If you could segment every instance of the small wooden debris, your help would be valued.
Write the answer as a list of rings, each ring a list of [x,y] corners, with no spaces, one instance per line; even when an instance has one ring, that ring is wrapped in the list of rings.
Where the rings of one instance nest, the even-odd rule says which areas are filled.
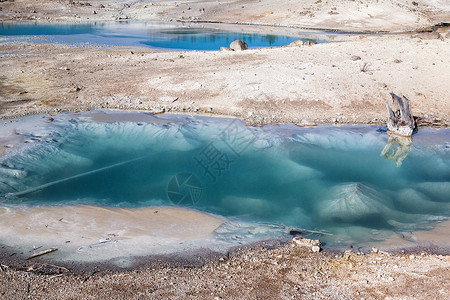
[[[48,278],[48,280],[63,276],[63,274],[57,274],[59,275],[55,275]]]
[[[94,271],[84,279],[81,283],[83,284],[95,274],[98,272],[96,271]]]
[[[36,262],[31,266],[30,266],[28,270],[30,271],[34,271],[38,269],[35,269],[35,266],[39,266],[41,268],[45,266],[50,267],[51,267],[66,271],[66,272],[70,272],[70,270],[62,266],[55,265],[46,263],[40,263]]]
[[[49,249],[36,253],[31,256],[27,258],[26,259],[26,260],[30,260],[47,254],[54,252],[58,250],[57,248],[49,248]]]
[[[295,230],[291,230],[290,229],[289,234],[295,236],[297,235],[301,235],[302,233],[302,231]]]

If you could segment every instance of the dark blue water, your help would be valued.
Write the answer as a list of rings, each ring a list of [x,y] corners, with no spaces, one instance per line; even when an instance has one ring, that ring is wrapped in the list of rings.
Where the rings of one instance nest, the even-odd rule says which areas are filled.
[[[158,117],[140,114],[147,121],[97,122],[93,120],[103,112],[79,115],[61,115],[48,122],[34,116],[34,121],[21,122],[8,125],[20,142],[15,150],[0,158],[0,203],[7,205],[33,205],[92,204],[104,206],[143,207],[154,205],[176,205],[256,223],[273,224],[327,233],[321,239],[331,244],[340,245],[383,240],[393,233],[432,229],[437,222],[444,220],[450,215],[450,130],[423,130],[414,136],[414,144],[390,138],[383,128],[361,126],[302,128],[291,125],[269,126],[261,128],[246,127],[241,121],[232,119],[214,119],[164,115]]]
[[[0,23],[0,36],[16,37],[25,36],[41,36],[46,37],[46,41],[73,44],[82,44],[87,43],[91,44],[115,46],[142,46],[154,48],[184,50],[218,50],[222,47],[228,47],[233,40],[244,40],[250,48],[283,46],[301,38],[300,37],[266,34],[261,34],[242,32],[234,32],[203,28],[170,27],[166,25],[158,25],[142,23],[115,23],[93,24],[44,24],[26,23],[22,24],[8,23]]]

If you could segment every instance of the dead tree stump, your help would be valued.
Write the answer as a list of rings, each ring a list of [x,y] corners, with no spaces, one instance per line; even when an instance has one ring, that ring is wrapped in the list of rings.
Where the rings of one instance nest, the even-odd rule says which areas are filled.
[[[394,107],[399,107],[394,111],[392,110],[388,100],[386,103],[387,109],[389,114],[389,118],[387,122],[387,126],[389,131],[395,134],[402,136],[411,136],[413,132],[416,128],[416,124],[411,111],[409,104],[409,100],[404,96],[402,98],[398,96],[393,93],[389,93],[391,94]]]

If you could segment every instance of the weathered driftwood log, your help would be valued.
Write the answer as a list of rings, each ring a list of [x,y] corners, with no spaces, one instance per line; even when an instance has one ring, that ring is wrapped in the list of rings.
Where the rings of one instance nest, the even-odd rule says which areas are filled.
[[[393,93],[390,94],[395,105],[399,108],[394,112],[391,108],[388,100],[386,104],[389,115],[387,123],[388,130],[398,135],[403,136],[411,136],[416,127],[416,125],[410,108],[408,99],[404,96],[401,98]]]

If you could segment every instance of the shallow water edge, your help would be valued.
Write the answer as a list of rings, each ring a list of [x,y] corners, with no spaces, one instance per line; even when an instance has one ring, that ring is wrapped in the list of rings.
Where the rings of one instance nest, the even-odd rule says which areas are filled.
[[[222,263],[228,261],[234,256],[244,253],[251,253],[255,250],[264,249],[278,249],[284,247],[291,247],[291,240],[281,239],[273,239],[264,241],[255,242],[240,246],[229,248],[227,252],[215,252],[208,249],[199,249],[163,255],[134,256],[131,261],[129,257],[120,258],[116,260],[106,261],[80,262],[63,260],[59,261],[55,260],[49,260],[44,257],[39,258],[29,261],[25,260],[23,254],[12,248],[6,245],[0,244],[0,261],[2,265],[17,271],[30,271],[30,266],[40,267],[39,274],[51,275],[64,273],[68,273],[76,275],[85,275],[98,273],[111,274],[143,270],[152,270],[166,268],[182,268],[189,269],[194,268],[199,268],[210,263]],[[387,248],[380,247],[376,248],[377,251],[391,255],[396,255],[409,257],[411,255],[419,256],[424,253],[431,255],[450,256],[450,249],[447,247],[442,247],[432,244],[424,244],[413,246],[399,246]],[[342,256],[351,253],[355,255],[365,255],[373,252],[374,247],[344,248],[330,248],[324,247],[321,251],[321,255],[333,257]],[[122,265],[117,263],[122,261]],[[318,255],[311,252],[312,255]]]

